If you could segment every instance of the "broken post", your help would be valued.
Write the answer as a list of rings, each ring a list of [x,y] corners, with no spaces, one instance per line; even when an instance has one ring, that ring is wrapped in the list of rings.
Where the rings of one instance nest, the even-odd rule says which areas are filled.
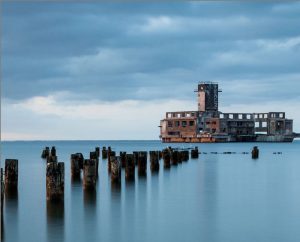
[[[181,157],[182,161],[186,161],[185,162],[189,160],[189,151],[188,150],[184,150],[182,151],[181,152]]]
[[[199,154],[198,147],[195,147],[195,149],[192,149],[191,152],[191,157],[192,159],[196,159],[199,158]]]
[[[136,165],[138,165],[138,162],[139,152],[135,151],[133,153],[133,158],[135,166]]]
[[[45,147],[45,148],[42,152],[41,158],[45,159],[50,155],[50,151],[49,147]]]
[[[106,147],[103,147],[102,150],[102,159],[107,159],[107,152]]]
[[[18,160],[16,159],[6,159],[5,162],[5,183],[6,189],[17,189],[18,185]]]
[[[95,160],[96,166],[96,172],[98,176],[98,171],[99,161],[98,156],[96,151],[92,152],[90,152],[90,159],[91,159]]]
[[[131,181],[129,180],[134,180],[135,178],[135,166],[133,154],[126,154],[126,161],[125,176],[126,180]]]
[[[252,159],[257,159],[259,156],[259,150],[257,146],[254,146],[251,153],[252,153]]]
[[[123,169],[124,168],[126,167],[126,152],[120,152],[121,165]]]
[[[95,151],[98,159],[100,156],[100,147],[95,147]]]
[[[147,152],[139,152],[138,155],[139,155],[138,158],[138,174],[141,176],[145,176],[147,171]]]
[[[120,183],[121,181],[121,169],[120,158],[119,156],[115,157],[117,156],[111,156],[111,182],[114,183]]]
[[[109,149],[108,156],[108,172],[111,172],[111,161],[112,157],[115,157],[116,155],[115,151],[110,151]]]
[[[96,169],[96,160],[94,159],[86,159],[84,160],[83,169],[83,181],[84,189],[95,189],[96,185],[97,174]]]
[[[171,161],[172,165],[178,165],[178,161],[179,155],[178,151],[174,150],[172,151],[171,152]]]
[[[46,186],[47,200],[63,200],[64,198],[64,163],[62,162],[52,162],[47,164],[46,173]]]
[[[163,155],[164,164],[164,168],[170,168],[170,153],[168,149],[164,149],[162,153],[163,154],[162,157]]]
[[[84,159],[82,154],[80,153],[74,153],[76,154],[71,154],[71,174],[72,178],[80,178],[80,172],[83,167],[83,161]]]
[[[151,151],[149,152],[150,154],[150,165],[151,171],[159,171],[159,155],[157,151]]]

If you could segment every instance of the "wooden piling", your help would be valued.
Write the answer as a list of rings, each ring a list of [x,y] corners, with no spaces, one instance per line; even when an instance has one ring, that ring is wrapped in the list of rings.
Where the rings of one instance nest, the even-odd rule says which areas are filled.
[[[100,156],[100,147],[95,147],[95,151],[98,159]]]
[[[16,159],[6,159],[5,162],[5,185],[6,189],[13,189],[18,187],[18,160]]]
[[[191,152],[191,157],[192,159],[196,159],[199,158],[199,154],[198,147],[195,147],[195,149],[192,149]]]
[[[52,146],[50,154],[52,155],[50,156],[56,156],[56,150],[55,146]]]
[[[46,188],[47,200],[63,200],[64,198],[64,163],[62,162],[52,162],[47,164],[46,173]]]
[[[257,146],[254,146],[251,153],[252,155],[252,159],[257,159],[259,156],[259,150]]]
[[[50,151],[49,147],[44,147],[46,148],[42,151],[41,158],[45,159],[50,155]]]
[[[114,183],[120,183],[121,181],[121,167],[120,156],[111,156],[111,182]]]
[[[102,159],[107,159],[107,152],[106,147],[103,147],[102,150]]]
[[[0,173],[1,171],[1,226],[3,222],[3,210],[4,194],[4,186],[3,173],[3,169],[2,167]],[[3,232],[2,230],[1,228],[1,232]]]
[[[126,167],[126,152],[120,152],[121,165],[123,169],[124,168]]]
[[[115,151],[113,151],[109,150],[108,153],[108,172],[111,172],[111,161],[112,157],[115,157],[116,155]]]
[[[164,163],[164,168],[170,168],[170,158],[171,160],[170,155],[170,151],[168,149],[164,149],[162,153],[162,155]]]
[[[142,176],[146,175],[147,169],[147,152],[139,152],[138,155],[138,173],[141,177]]]
[[[96,169],[96,160],[94,159],[86,159],[84,160],[83,169],[83,181],[84,189],[95,189],[96,187],[97,174]]]
[[[135,166],[136,165],[138,165],[138,161],[139,153],[138,151],[134,151],[133,154],[133,158]]]
[[[172,152],[171,150],[171,164],[174,165],[178,165],[178,162],[179,154],[177,150],[173,150]]]
[[[149,152],[150,156],[150,167],[151,171],[159,171],[159,153],[156,151],[151,151]]]
[[[82,154],[80,153],[74,153],[76,154],[71,154],[71,174],[72,178],[76,178],[80,177],[81,168],[82,170],[83,168],[83,163],[84,159]]]
[[[98,175],[99,160],[98,156],[96,151],[92,151],[94,152],[90,152],[90,159],[91,159],[95,160],[96,166],[96,174]]]
[[[189,151],[188,150],[184,150],[180,152],[181,154],[181,160],[186,162],[187,161],[189,160]]]
[[[126,180],[131,181],[129,180],[134,180],[135,178],[135,166],[133,154],[126,154],[126,161],[125,176]]]

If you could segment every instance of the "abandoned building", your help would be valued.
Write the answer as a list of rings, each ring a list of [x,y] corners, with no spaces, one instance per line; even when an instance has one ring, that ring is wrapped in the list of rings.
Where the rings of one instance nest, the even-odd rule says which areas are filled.
[[[198,84],[197,94],[198,106],[198,111],[189,111],[167,112],[165,118],[160,121],[160,137],[163,142],[251,142],[292,142],[295,137],[300,135],[293,132],[293,119],[287,119],[284,112],[250,113],[224,113],[218,110],[218,99],[219,91],[218,83],[210,82],[202,82]]]

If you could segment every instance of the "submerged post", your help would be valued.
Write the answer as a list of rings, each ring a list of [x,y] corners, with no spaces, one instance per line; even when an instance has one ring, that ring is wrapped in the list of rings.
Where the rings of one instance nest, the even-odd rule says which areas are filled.
[[[111,182],[114,183],[120,183],[121,181],[121,165],[120,158],[119,156],[115,157],[117,156],[111,156]]]
[[[138,163],[138,173],[140,176],[144,176],[146,175],[147,167],[147,152],[139,152]]]
[[[159,153],[156,151],[151,151],[149,152],[150,154],[150,165],[151,171],[159,171]]]
[[[126,161],[125,176],[126,180],[134,180],[135,178],[135,165],[133,157],[133,154],[126,154]]]
[[[71,154],[71,174],[72,178],[76,178],[80,177],[81,168],[82,170],[83,168],[83,162],[84,158],[82,154],[80,153],[74,153],[76,154]]]
[[[64,163],[62,162],[52,162],[47,164],[46,173],[46,186],[47,200],[63,200],[64,198]]]
[[[50,151],[49,147],[44,147],[46,148],[42,151],[41,158],[45,159],[50,155]]]
[[[191,157],[192,159],[196,159],[199,158],[199,154],[198,147],[195,147],[195,149],[192,149],[191,152]]]
[[[16,159],[6,159],[5,162],[5,183],[6,189],[17,189],[18,185],[18,160]]]
[[[168,149],[164,149],[162,153],[162,155],[164,162],[164,168],[170,168],[170,151]]]
[[[86,159],[84,160],[83,169],[83,181],[84,189],[95,189],[96,185],[97,174],[96,169],[96,160],[94,159]]]
[[[102,159],[107,159],[107,151],[105,145],[102,149]]]
[[[252,159],[257,159],[259,156],[259,150],[257,146],[254,146],[251,153],[252,153]]]
[[[111,172],[111,163],[112,157],[115,157],[116,155],[115,151],[109,151],[108,154],[108,172]]]
[[[121,165],[123,169],[124,168],[126,167],[126,152],[120,152]]]

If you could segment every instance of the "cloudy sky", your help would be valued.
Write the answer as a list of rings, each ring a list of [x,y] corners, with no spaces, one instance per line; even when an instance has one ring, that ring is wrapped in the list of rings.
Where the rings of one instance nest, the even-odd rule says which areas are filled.
[[[1,138],[6,140],[51,139],[159,139],[159,121],[167,111],[190,110],[197,110],[196,97],[194,91],[199,81],[218,81],[223,91],[220,97],[220,110],[229,112],[286,111],[289,118],[294,118],[294,130],[300,133],[300,2],[279,3],[203,2],[187,2],[168,4],[151,4],[91,3],[87,4],[71,3],[2,3],[1,66],[2,75],[1,124]]]

